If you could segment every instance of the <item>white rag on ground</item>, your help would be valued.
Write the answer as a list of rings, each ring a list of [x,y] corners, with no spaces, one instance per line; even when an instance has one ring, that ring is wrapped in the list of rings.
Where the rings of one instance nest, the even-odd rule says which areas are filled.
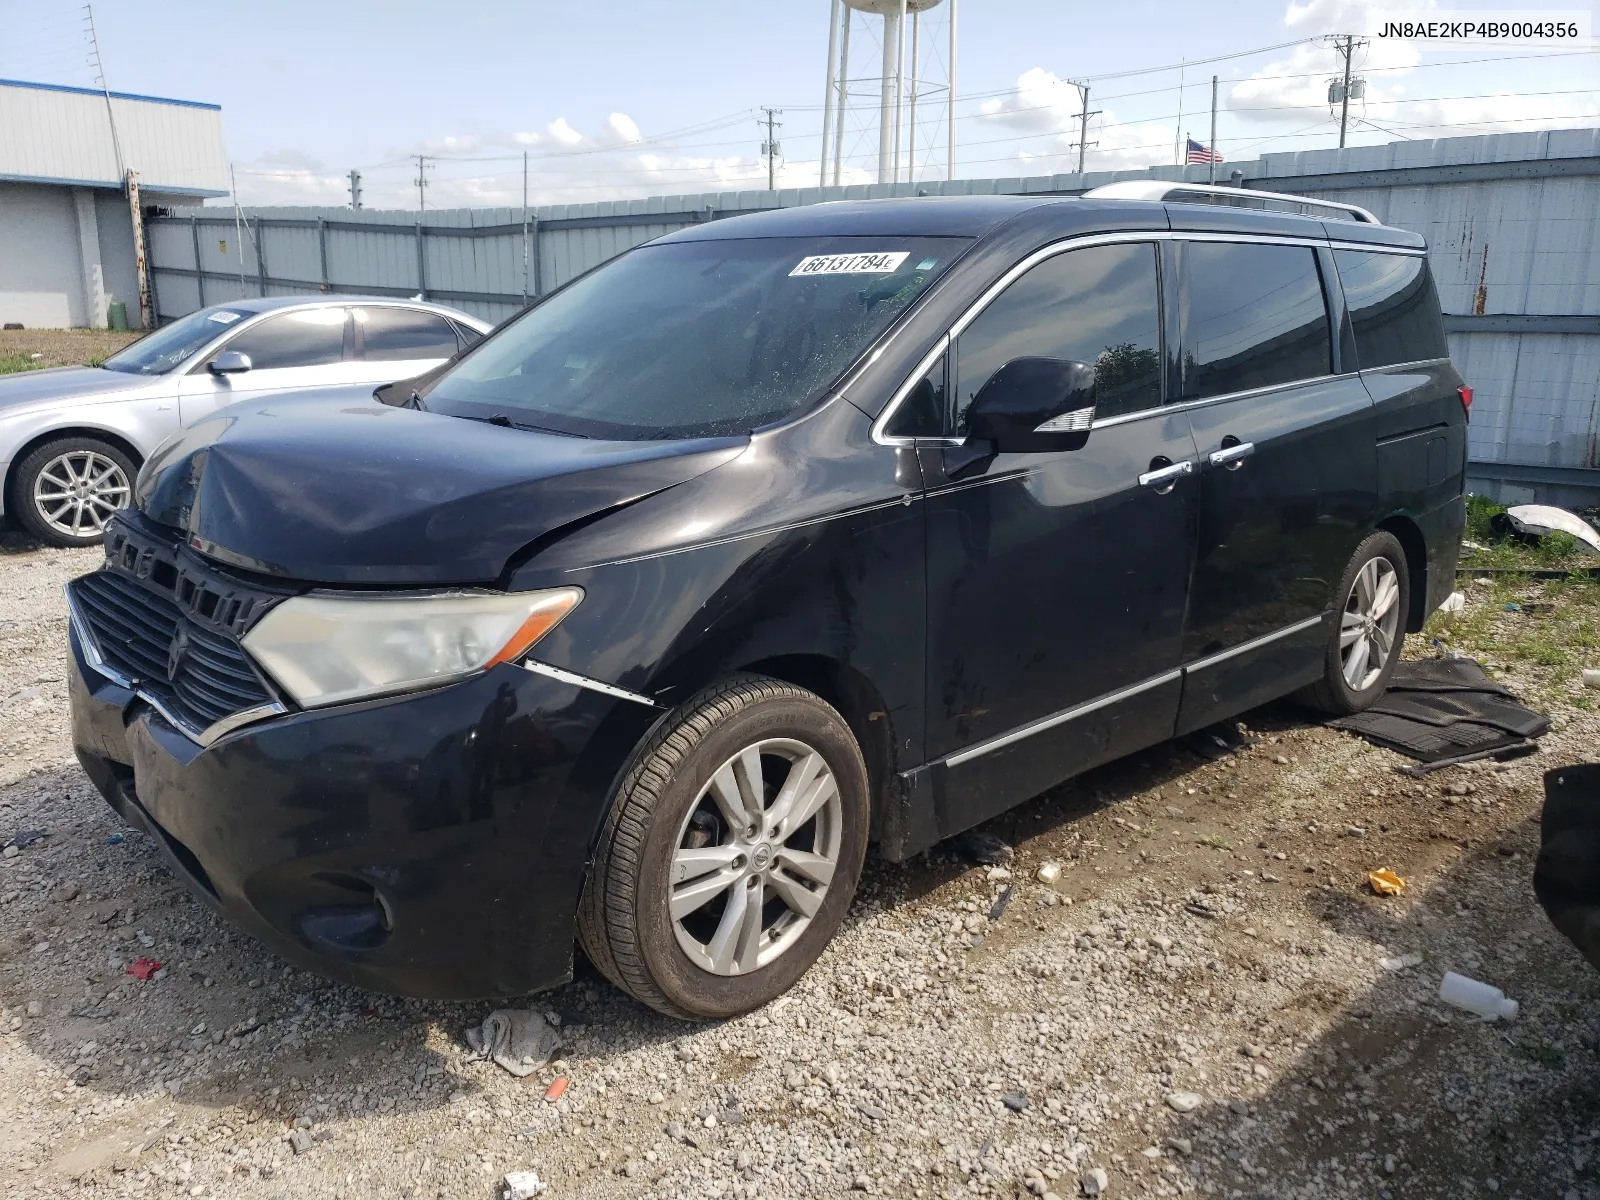
[[[561,1043],[559,1035],[540,1013],[529,1010],[496,1010],[485,1019],[481,1026],[467,1029],[466,1038],[472,1050],[489,1058],[515,1076],[526,1077],[548,1062]]]

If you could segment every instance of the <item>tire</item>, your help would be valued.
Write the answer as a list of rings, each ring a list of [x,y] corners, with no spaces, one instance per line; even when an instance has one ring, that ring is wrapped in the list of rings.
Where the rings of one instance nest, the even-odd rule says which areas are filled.
[[[105,522],[112,512],[131,503],[137,468],[123,451],[105,441],[83,437],[65,437],[43,444],[24,457],[14,471],[7,508],[29,534],[46,544],[59,547],[80,547],[101,543]]]
[[[611,981],[638,1000],[671,1017],[696,1020],[728,1018],[759,1007],[787,991],[815,961],[842,923],[859,881],[869,833],[869,781],[859,746],[843,718],[821,698],[798,686],[757,676],[739,676],[705,689],[678,706],[635,753],[616,788],[580,901],[577,932],[586,955]],[[753,749],[761,780],[756,834],[734,828],[732,812],[748,813],[748,749]],[[787,825],[778,821],[788,782],[805,808],[820,797],[820,806]],[[749,904],[755,894],[763,898],[760,910]]]
[[[1366,709],[1383,694],[1401,656],[1410,601],[1410,579],[1406,555],[1399,541],[1388,532],[1376,531],[1363,540],[1350,561],[1335,593],[1335,609],[1340,618],[1331,631],[1325,651],[1323,677],[1300,694],[1305,702],[1324,713],[1346,715]],[[1375,582],[1384,606],[1370,623],[1367,618],[1378,606],[1369,595]],[[1370,660],[1381,651],[1384,657],[1380,667],[1373,669]],[[1362,630],[1345,646],[1346,635]],[[1364,644],[1366,655],[1364,662],[1358,659]]]

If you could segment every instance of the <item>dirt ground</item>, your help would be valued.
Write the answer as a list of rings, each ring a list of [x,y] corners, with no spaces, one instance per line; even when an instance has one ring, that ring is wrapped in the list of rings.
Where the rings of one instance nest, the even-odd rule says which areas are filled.
[[[88,364],[100,361],[142,336],[142,331],[122,332],[86,329],[26,329],[22,330],[0,330],[0,373],[33,368]]]
[[[34,549],[12,537],[0,544],[0,836],[42,832],[0,865],[0,1196],[491,1197],[506,1170],[535,1169],[553,1197],[1078,1196],[1103,1178],[1108,1196],[1600,1198],[1600,978],[1547,923],[1530,888],[1544,769],[1600,757],[1600,694],[1580,687],[1578,669],[1598,661],[1595,583],[1502,578],[1467,586],[1467,611],[1410,640],[1410,654],[1468,651],[1555,721],[1537,756],[1411,778],[1395,773],[1402,760],[1276,704],[1243,719],[1260,743],[1218,763],[1174,742],[1076,779],[987,826],[1017,847],[1011,870],[972,867],[941,847],[903,866],[872,864],[847,929],[790,996],[741,1020],[688,1027],[646,1012],[581,965],[576,981],[533,1002],[561,1019],[562,1059],[524,1081],[469,1056],[461,1034],[491,1006],[409,1002],[348,989],[290,968],[190,899],[150,846],[115,819],[73,763],[65,722],[63,581],[95,565],[93,553]],[[1437,1002],[1439,978],[1449,968],[1500,985],[1523,1006],[1515,1022],[1486,1024]],[[1407,877],[1404,896],[1380,899],[1365,882],[1381,866]],[[161,961],[163,973],[143,984],[124,971],[138,957]],[[557,1103],[543,1098],[558,1073],[572,1082]],[[1053,887],[1034,878],[1044,862],[1063,866]]]

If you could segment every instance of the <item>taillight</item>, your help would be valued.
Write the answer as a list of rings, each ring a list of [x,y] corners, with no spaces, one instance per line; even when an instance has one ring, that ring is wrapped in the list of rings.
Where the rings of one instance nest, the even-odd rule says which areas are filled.
[[[1473,388],[1466,385],[1460,385],[1457,390],[1464,412],[1470,421],[1470,411],[1474,394]]]

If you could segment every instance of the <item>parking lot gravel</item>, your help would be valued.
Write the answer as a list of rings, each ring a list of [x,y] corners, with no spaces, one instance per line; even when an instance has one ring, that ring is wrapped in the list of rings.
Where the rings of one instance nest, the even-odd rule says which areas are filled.
[[[507,1171],[536,1171],[551,1197],[1052,1196],[1600,1198],[1600,979],[1547,923],[1530,890],[1543,769],[1600,756],[1600,716],[1575,676],[1595,655],[1596,585],[1503,580],[1468,587],[1468,610],[1410,641],[1413,655],[1453,645],[1488,658],[1496,674],[1555,718],[1538,756],[1407,778],[1398,759],[1280,704],[1243,718],[1258,743],[1216,763],[1175,742],[1081,777],[984,827],[1016,847],[1008,867],[974,867],[942,847],[900,866],[872,862],[846,930],[793,992],[761,1011],[723,1024],[682,1025],[642,1009],[581,963],[574,983],[528,1002],[561,1023],[559,1059],[523,1080],[471,1055],[462,1034],[494,1005],[423,1003],[363,993],[290,968],[190,898],[151,847],[104,806],[72,759],[67,723],[63,580],[94,566],[95,554],[35,549],[10,534],[0,545],[0,838],[0,984],[0,1196],[493,1197]],[[1487,1024],[1436,1001],[1446,969],[1494,983],[1522,1004],[1516,1021]],[[1366,874],[1386,866],[1409,880],[1402,897],[1373,895]],[[1533,597],[1547,609],[1507,613],[1505,603]],[[161,965],[147,981],[128,972],[142,958]]]

